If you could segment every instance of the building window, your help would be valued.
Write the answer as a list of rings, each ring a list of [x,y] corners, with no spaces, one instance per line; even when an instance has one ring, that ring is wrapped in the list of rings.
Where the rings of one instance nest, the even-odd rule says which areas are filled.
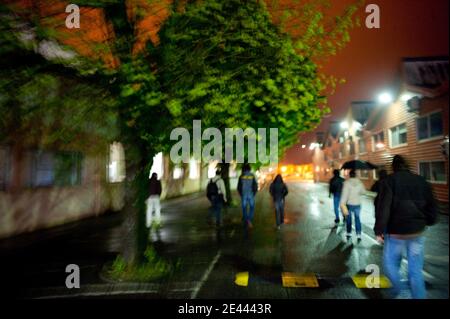
[[[73,186],[81,184],[82,168],[82,154],[77,152],[59,152],[55,154],[55,174],[54,174],[56,186]]]
[[[340,147],[340,158],[341,158],[347,155],[346,153],[346,149],[345,144],[341,144]]]
[[[354,155],[355,153],[355,143],[352,141],[350,141],[348,146],[349,152],[350,155]]]
[[[161,152],[160,152],[153,157],[153,161],[149,176],[150,178],[153,173],[156,173],[159,180],[163,175],[164,171],[163,153]]]
[[[33,154],[32,158],[31,179],[31,187],[65,186],[73,186],[81,183],[82,159],[82,155],[77,152],[59,152],[55,153],[46,151],[38,151]]]
[[[197,162],[194,158],[191,158],[189,164],[189,179],[198,179],[199,177],[198,163]]]
[[[212,178],[215,177],[216,173],[217,166],[218,162],[217,161],[213,161],[208,164],[208,174],[207,172],[208,178]]]
[[[418,118],[417,121],[417,134],[418,140],[422,140],[435,137],[442,136],[443,134],[443,127],[442,112],[437,112]]]
[[[10,148],[8,147],[0,147],[0,191],[2,190],[6,190],[9,184],[10,174],[11,169],[10,156]]]
[[[445,162],[443,161],[433,161],[431,162],[419,162],[419,174],[424,177],[427,181],[437,183],[445,183],[447,180],[445,168]]]
[[[384,165],[377,165],[378,168],[374,170],[373,171],[373,179],[375,180],[379,180],[379,173],[381,170],[385,170],[385,169]]]
[[[359,139],[358,142],[359,154],[361,154],[366,153],[367,149],[366,151],[366,143],[364,139]]]
[[[372,136],[372,151],[376,151],[384,148],[385,147],[384,140],[384,133],[383,131],[381,132],[376,134]]]
[[[52,152],[38,152],[33,154],[32,162],[31,177],[31,187],[52,186],[54,182],[54,160]]]
[[[358,174],[359,178],[364,179],[368,179],[369,177],[369,171],[367,170],[358,170]]]
[[[125,171],[125,159],[123,147],[121,143],[115,142],[110,145],[110,150],[108,168],[108,181],[111,183],[116,183],[124,181],[126,176]]]
[[[173,171],[173,179],[177,180],[178,179],[182,178],[183,176],[183,168],[181,167],[175,167]]]
[[[406,145],[407,143],[407,129],[406,124],[402,124],[392,128],[389,130],[390,134],[390,147],[394,147]]]

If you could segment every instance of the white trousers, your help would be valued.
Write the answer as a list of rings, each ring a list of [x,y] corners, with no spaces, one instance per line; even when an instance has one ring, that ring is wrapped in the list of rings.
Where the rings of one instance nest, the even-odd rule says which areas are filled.
[[[147,200],[146,224],[147,227],[150,227],[152,223],[153,219],[153,211],[155,211],[155,219],[158,224],[160,221],[160,197],[157,195],[151,195]]]

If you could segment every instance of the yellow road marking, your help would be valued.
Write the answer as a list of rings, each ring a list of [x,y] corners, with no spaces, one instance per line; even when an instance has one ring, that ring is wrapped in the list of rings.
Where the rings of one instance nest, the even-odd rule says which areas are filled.
[[[383,289],[390,288],[391,284],[388,278],[383,275],[380,275],[379,278],[375,278],[373,275],[367,274],[360,274],[353,276],[352,279],[356,287],[360,289],[368,288]]]
[[[249,272],[239,272],[241,273],[237,273],[235,277],[235,284],[239,286],[248,286],[249,276]]]
[[[283,272],[282,275],[282,283],[284,287],[298,287],[315,288],[319,287],[319,284],[317,278],[314,273],[296,274],[298,273]]]

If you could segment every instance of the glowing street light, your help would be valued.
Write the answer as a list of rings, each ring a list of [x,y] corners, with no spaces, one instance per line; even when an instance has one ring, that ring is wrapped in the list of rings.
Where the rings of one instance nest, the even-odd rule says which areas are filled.
[[[340,127],[345,130],[346,129],[348,129],[349,125],[348,126],[348,122],[345,121],[340,123]]]
[[[302,145],[301,147],[302,149],[306,148],[306,145]]]
[[[383,104],[388,104],[393,102],[393,98],[391,94],[387,92],[383,92],[385,93],[381,93],[378,97],[378,101]]]

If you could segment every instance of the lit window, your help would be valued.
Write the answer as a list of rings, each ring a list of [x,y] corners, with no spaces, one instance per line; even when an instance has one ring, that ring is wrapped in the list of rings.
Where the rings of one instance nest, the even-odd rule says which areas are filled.
[[[366,153],[366,143],[364,139],[359,139],[358,142],[359,153],[362,154],[362,153]]]
[[[108,181],[112,183],[122,182],[125,178],[125,163],[124,152],[122,144],[117,142],[110,145],[110,151],[108,167]]]
[[[150,172],[149,176],[150,178],[153,173],[156,173],[159,180],[163,175],[164,170],[163,161],[163,154],[164,153],[160,152],[158,154],[153,157],[153,163]]]
[[[173,179],[178,179],[182,178],[183,174],[183,169],[180,167],[175,167],[173,171]]]
[[[215,177],[216,173],[216,167],[218,162],[216,161],[212,161],[214,162],[210,162],[208,166],[208,178],[212,178]]]
[[[424,177],[427,181],[432,182],[446,182],[447,180],[445,166],[445,162],[443,161],[435,161],[431,162],[420,162],[419,165],[419,174]]]
[[[229,176],[230,178],[234,178],[237,177],[237,173],[236,169],[237,167],[237,163],[234,161],[233,161],[230,166],[229,172]]]
[[[189,178],[191,179],[195,179],[199,178],[198,164],[196,160],[193,158],[191,158],[189,164]]]
[[[372,151],[376,151],[384,148],[384,133],[383,131],[381,132],[376,134],[372,136]]]
[[[426,139],[443,135],[443,129],[442,112],[437,112],[435,113],[421,117],[417,119],[417,136],[419,140]]]
[[[404,145],[407,143],[407,129],[406,124],[401,124],[390,129],[390,146],[393,147]]]

